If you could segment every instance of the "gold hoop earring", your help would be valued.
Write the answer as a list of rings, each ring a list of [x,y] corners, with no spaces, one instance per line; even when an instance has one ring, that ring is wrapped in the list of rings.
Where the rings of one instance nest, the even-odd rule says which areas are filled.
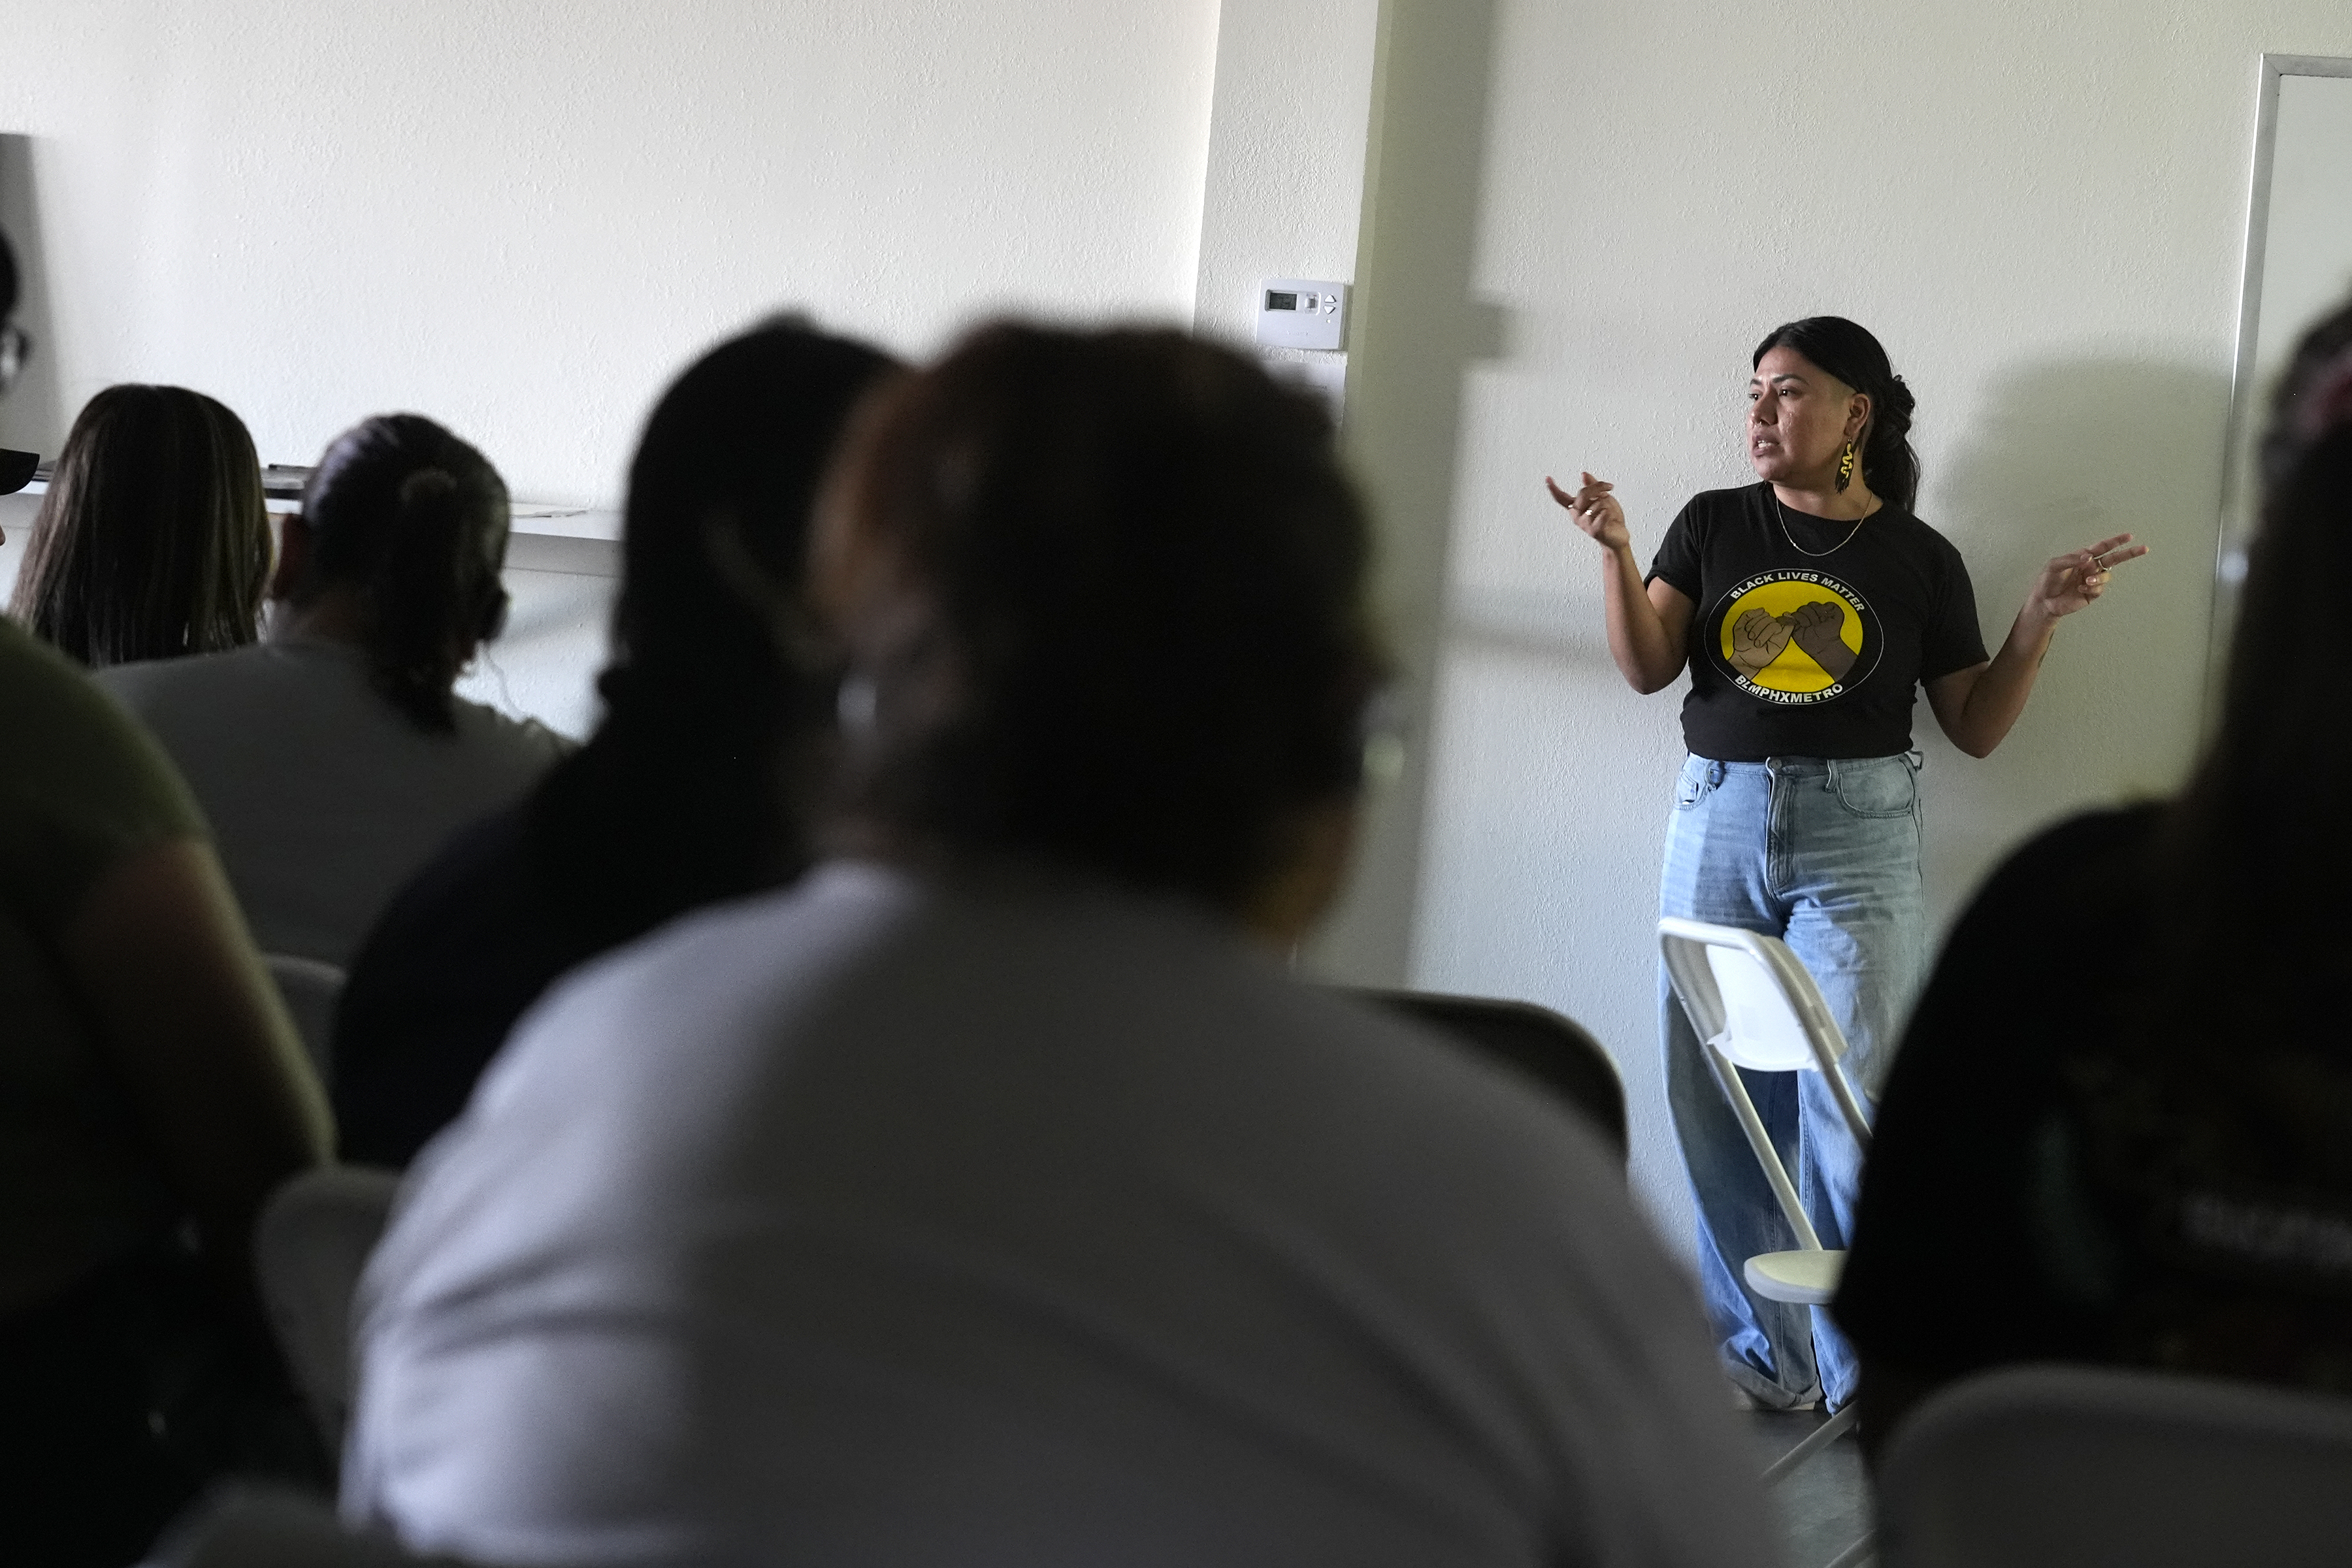
[[[1842,493],[1848,489],[1855,468],[1856,458],[1854,444],[1850,440],[1845,444],[1839,462],[1834,489]]]

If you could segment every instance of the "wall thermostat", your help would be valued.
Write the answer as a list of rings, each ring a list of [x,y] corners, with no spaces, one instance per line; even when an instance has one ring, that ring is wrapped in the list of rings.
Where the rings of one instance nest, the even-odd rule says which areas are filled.
[[[1322,351],[1344,350],[1349,285],[1335,281],[1280,279],[1264,280],[1259,289],[1255,339],[1260,345]]]

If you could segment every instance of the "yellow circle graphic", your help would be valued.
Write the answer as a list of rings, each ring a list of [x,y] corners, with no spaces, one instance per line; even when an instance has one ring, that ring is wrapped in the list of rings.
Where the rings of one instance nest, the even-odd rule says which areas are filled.
[[[1850,595],[1827,582],[1776,581],[1762,584],[1738,595],[1726,609],[1719,624],[1720,653],[1734,673],[1766,689],[1803,694],[1821,692],[1848,678],[1863,650],[1862,605]]]

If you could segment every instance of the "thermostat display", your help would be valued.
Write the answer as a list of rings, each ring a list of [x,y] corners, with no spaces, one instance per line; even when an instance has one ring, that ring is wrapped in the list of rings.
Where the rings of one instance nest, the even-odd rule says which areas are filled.
[[[1255,340],[1262,345],[1327,351],[1344,349],[1349,285],[1340,282],[1295,279],[1269,279],[1261,284]]]

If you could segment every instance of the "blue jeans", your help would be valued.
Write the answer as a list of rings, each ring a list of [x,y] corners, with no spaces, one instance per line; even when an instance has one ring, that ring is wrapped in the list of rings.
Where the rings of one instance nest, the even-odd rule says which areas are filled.
[[[1774,758],[1763,763],[1723,763],[1691,755],[1683,766],[1667,837],[1660,911],[1781,937],[1814,978],[1852,1048],[1844,1065],[1867,1110],[1882,1084],[1928,959],[1921,872],[1916,754],[1863,760]],[[1765,1408],[1781,1408],[1822,1397],[1834,1408],[1852,1397],[1855,1373],[1853,1351],[1823,1310],[1765,1300],[1747,1289],[1741,1269],[1749,1256],[1794,1247],[1796,1240],[1662,970],[1660,990],[1668,1100],[1697,1205],[1699,1280],[1730,1379]],[[1820,1074],[1742,1073],[1824,1247],[1847,1246],[1862,1156]]]

